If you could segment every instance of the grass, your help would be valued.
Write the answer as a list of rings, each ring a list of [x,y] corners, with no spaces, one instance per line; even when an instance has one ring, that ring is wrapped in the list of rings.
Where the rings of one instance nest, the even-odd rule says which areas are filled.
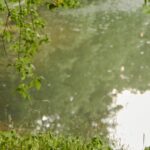
[[[10,131],[6,132],[2,131],[4,132],[0,132],[0,150],[113,150],[110,145],[99,137],[95,137],[90,139],[91,140],[86,141],[80,138],[76,137],[70,137],[72,136],[66,137],[68,136],[53,135],[53,134],[49,132],[45,133],[29,134],[22,134],[24,135],[14,132],[16,131]],[[150,147],[146,147],[145,150],[150,150]]]
[[[92,139],[88,141],[84,141],[84,140],[80,138],[60,136],[51,134],[50,132],[46,133],[40,133],[33,135],[35,134],[22,135],[15,133],[17,132],[11,131],[13,132],[0,132],[0,150],[111,150],[113,149],[109,146],[99,138],[92,138]]]

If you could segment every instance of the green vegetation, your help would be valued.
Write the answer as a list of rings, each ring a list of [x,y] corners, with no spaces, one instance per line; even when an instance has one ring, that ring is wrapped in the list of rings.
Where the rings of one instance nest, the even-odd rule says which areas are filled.
[[[81,138],[77,137],[66,136],[54,135],[53,134],[49,132],[45,133],[29,134],[19,134],[14,131],[10,131],[8,132],[0,132],[0,149],[3,150],[46,150],[113,150],[112,146],[107,142],[99,137],[94,137],[86,141]],[[150,147],[147,147],[143,150],[150,150]],[[123,147],[122,150],[125,150]]]
[[[36,135],[32,134],[28,135],[24,135],[22,136],[14,132],[1,132],[0,135],[0,149],[3,150],[44,150],[111,150],[113,149],[109,146],[99,138],[92,138],[90,141],[86,142],[79,138],[67,137],[55,135],[53,135],[50,133],[40,133]]]
[[[59,7],[66,7],[73,8],[79,6],[79,1],[77,0],[50,0],[52,1],[47,1],[46,3],[49,9],[51,9]]]
[[[4,3],[0,3],[1,13],[3,16],[2,22],[0,26],[2,29],[1,33],[1,37],[3,45],[3,50],[7,56],[13,55],[12,60],[9,65],[9,66],[13,66],[18,74],[20,81],[17,90],[24,98],[30,98],[29,90],[33,88],[40,89],[42,77],[36,74],[35,69],[35,67],[33,63],[33,59],[37,52],[38,52],[39,48],[43,42],[47,42],[48,40],[47,36],[45,34],[41,34],[44,27],[44,22],[41,18],[38,12],[38,8],[42,3],[43,2],[39,0],[35,0],[31,1],[32,0],[23,1],[19,0],[15,1],[11,0],[11,1],[4,0]],[[12,32],[12,26],[15,27],[15,32]]]
[[[29,0],[25,1],[17,0],[10,0],[8,4],[5,0],[0,3],[0,7],[1,13],[4,16],[0,25],[0,35],[3,42],[3,48],[5,55],[12,55],[12,60],[9,65],[14,67],[20,78],[20,82],[17,89],[20,94],[25,98],[30,98],[30,90],[33,88],[40,89],[43,77],[36,74],[36,69],[33,62],[34,57],[39,51],[40,47],[43,43],[48,42],[48,38],[46,34],[43,34],[44,27],[45,25],[44,21],[40,16],[38,9],[41,5],[47,6],[50,10],[56,8],[61,7],[65,7],[73,8],[79,5],[79,2],[76,0],[49,0],[48,2],[40,0]],[[26,150],[45,150],[49,149],[54,150],[58,149],[65,150],[110,150],[112,149],[107,142],[103,142],[100,138],[93,138],[89,141],[85,141],[81,138],[60,136],[49,133],[45,133],[22,135],[15,132],[0,132],[0,150],[20,150],[18,149]],[[85,114],[89,114],[93,109],[99,113],[96,114],[102,114],[99,112],[103,112],[102,105],[94,106],[89,108],[81,102],[79,113],[85,112]],[[91,102],[94,99],[90,98],[95,96],[97,101],[101,95],[98,96],[100,90],[98,89],[99,87],[97,86],[91,95],[92,95],[89,99]],[[86,120],[86,116],[84,114],[83,119],[78,119],[76,124],[80,122],[84,123],[85,132],[90,128],[85,128],[84,122],[89,122]],[[147,12],[150,12],[148,4],[149,1],[145,1],[146,9]],[[89,123],[91,126],[91,120],[96,120],[93,116],[87,115],[91,117]],[[144,149],[146,150],[150,150],[150,146]],[[67,107],[66,104],[63,110],[63,114],[65,109]],[[70,101],[72,101],[74,97],[70,97]],[[74,119],[71,124],[75,124]],[[86,103],[90,103],[90,102],[86,100]],[[103,128],[100,126],[100,130]],[[105,113],[103,116],[107,114]],[[74,107],[74,105],[71,106]]]
[[[146,13],[150,13],[150,0],[144,0],[144,12]]]
[[[2,43],[3,47],[2,48],[6,56],[13,56],[9,65],[9,66],[13,66],[18,74],[20,80],[18,85],[17,90],[24,98],[30,99],[30,90],[34,88],[38,90],[40,89],[43,77],[39,75],[36,73],[36,69],[34,65],[33,60],[35,56],[38,52],[40,48],[40,47],[43,43],[48,42],[48,38],[46,34],[43,34],[44,29],[45,25],[44,21],[41,16],[40,18],[39,7],[40,7],[44,5],[46,7],[45,2],[48,6],[50,10],[56,7],[74,7],[80,4],[75,0],[52,0],[48,2],[40,0],[25,0],[27,1],[21,0],[9,0],[11,1],[3,0],[5,1],[0,1],[0,12],[3,17],[1,20],[0,27],[0,36]]]

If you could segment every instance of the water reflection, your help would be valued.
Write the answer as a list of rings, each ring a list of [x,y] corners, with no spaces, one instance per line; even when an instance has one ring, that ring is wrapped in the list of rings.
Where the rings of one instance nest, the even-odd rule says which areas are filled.
[[[17,79],[15,75],[4,70],[3,65],[0,66],[0,70],[2,73],[0,75],[0,117],[1,122],[9,122],[8,116],[10,115],[15,125],[34,129],[39,130],[45,130],[49,129],[55,132],[62,132],[87,137],[97,134],[106,136],[108,133],[107,127],[115,127],[115,122],[112,120],[106,121],[106,118],[113,117],[122,107],[118,106],[110,107],[113,99],[125,89],[137,89],[142,92],[150,90],[150,78],[149,74],[150,70],[149,55],[150,57],[149,44],[150,35],[149,16],[144,15],[138,8],[143,0],[130,1],[118,0],[109,0],[105,1],[93,0],[93,3],[74,10],[71,9],[62,11],[57,10],[54,12],[43,10],[41,9],[41,15],[43,15],[47,21],[47,23],[45,31],[51,39],[51,43],[42,47],[42,49],[35,58],[35,65],[38,69],[36,71],[46,79],[43,82],[41,90],[37,93],[35,90],[31,91],[33,98],[31,102],[25,101],[21,101],[19,96],[13,91],[15,88]]]
[[[34,132],[41,131],[46,131],[48,129],[54,130],[55,128],[55,132],[58,133],[59,133],[62,127],[60,126],[63,126],[59,123],[60,117],[58,114],[54,114],[56,115],[46,116],[44,115],[40,118],[36,120],[35,119],[35,123]]]
[[[117,105],[122,106],[122,110],[121,108],[120,111],[116,113],[116,116],[113,121],[117,124],[115,128],[112,132],[114,137],[119,141],[121,142],[117,144],[124,145],[125,147],[129,147],[126,149],[133,150],[142,150],[144,146],[148,146],[150,145],[149,140],[150,142],[150,121],[149,117],[150,111],[149,105],[150,107],[150,91],[146,91],[142,93],[141,92],[137,90],[130,89],[128,90],[123,90],[122,92],[116,93],[116,97],[115,95],[113,99],[115,105]]]

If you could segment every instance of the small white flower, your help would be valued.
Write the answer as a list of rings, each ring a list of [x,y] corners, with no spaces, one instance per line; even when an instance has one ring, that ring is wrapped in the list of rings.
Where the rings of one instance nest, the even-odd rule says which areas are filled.
[[[144,33],[142,31],[140,34],[140,37],[143,37],[144,35]]]
[[[123,66],[121,66],[120,71],[123,72],[125,71],[125,67]]]
[[[59,124],[58,122],[57,127],[60,128],[61,126],[60,122]]]
[[[44,121],[48,120],[48,117],[44,115],[42,118],[42,121]]]
[[[97,126],[98,128],[98,124],[96,122],[92,122],[92,127],[96,128]]]
[[[38,125],[42,126],[42,120],[38,120],[36,121]]]
[[[47,129],[48,128],[50,127],[50,126],[49,122],[48,124],[45,125]]]
[[[70,98],[71,103],[74,99],[74,97],[72,95]]]
[[[112,92],[112,94],[117,94],[117,90],[115,89],[113,89]]]

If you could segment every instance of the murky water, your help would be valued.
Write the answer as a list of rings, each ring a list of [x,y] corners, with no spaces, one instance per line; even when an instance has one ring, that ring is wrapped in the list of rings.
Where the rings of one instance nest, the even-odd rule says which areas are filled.
[[[15,75],[8,69],[6,70],[4,66],[0,65],[0,115],[1,125],[13,122],[16,127],[24,128],[29,127],[35,130],[44,130],[51,129],[57,133],[62,132],[68,134],[80,135],[86,137],[97,135],[106,135],[119,141],[118,145],[125,145],[126,149],[137,150],[141,149],[145,145],[150,145],[148,142],[150,138],[149,131],[150,130],[148,117],[149,113],[148,106],[150,98],[149,90],[150,88],[150,64],[149,60],[150,52],[150,36],[149,32],[150,16],[143,13],[141,8],[144,1],[140,0],[131,1],[129,0],[115,0],[99,1],[94,0],[88,4],[77,9],[65,10],[57,10],[53,12],[42,10],[42,15],[46,18],[47,22],[46,31],[51,39],[51,43],[44,46],[41,51],[35,59],[35,63],[38,69],[38,73],[44,76],[43,86],[40,92],[32,91],[33,99],[31,102],[22,101],[21,99],[14,91],[16,80]],[[1,65],[5,63],[1,57]]]

